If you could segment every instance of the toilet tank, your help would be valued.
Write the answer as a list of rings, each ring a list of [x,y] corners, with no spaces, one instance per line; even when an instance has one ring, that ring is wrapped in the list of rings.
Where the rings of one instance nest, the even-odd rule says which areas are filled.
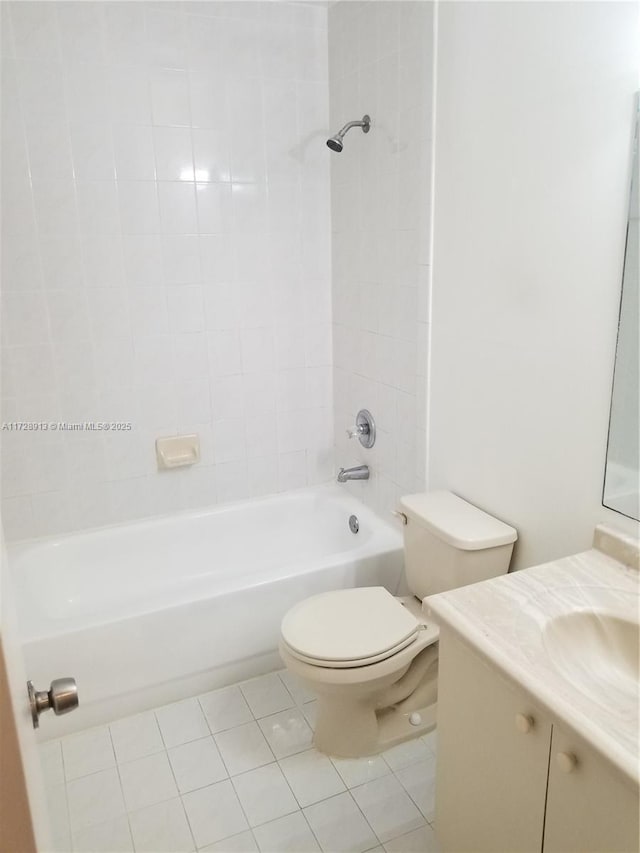
[[[401,509],[408,521],[404,527],[404,548],[406,579],[410,591],[419,598],[477,582],[507,573],[517,532],[514,528],[488,514],[450,492],[438,491],[404,496],[400,501]]]

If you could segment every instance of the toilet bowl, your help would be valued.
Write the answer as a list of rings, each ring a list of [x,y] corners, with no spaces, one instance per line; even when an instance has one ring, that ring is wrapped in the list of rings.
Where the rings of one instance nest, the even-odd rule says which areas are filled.
[[[320,593],[300,602],[290,609],[282,621],[279,651],[285,665],[317,698],[314,744],[321,751],[337,757],[359,757],[373,754],[432,729],[436,722],[438,626],[423,617],[422,597],[507,572],[517,531],[446,491],[404,497],[401,501],[402,513],[407,520],[404,529],[405,573],[411,596],[396,597],[383,587],[364,587]]]

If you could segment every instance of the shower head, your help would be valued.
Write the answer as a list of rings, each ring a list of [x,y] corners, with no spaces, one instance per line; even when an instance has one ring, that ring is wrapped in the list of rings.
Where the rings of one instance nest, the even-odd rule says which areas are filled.
[[[328,139],[326,143],[329,148],[334,151],[340,153],[343,149],[343,139],[347,132],[353,127],[361,127],[364,133],[368,133],[370,129],[371,123],[370,116],[365,114],[361,120],[348,122],[336,135]]]

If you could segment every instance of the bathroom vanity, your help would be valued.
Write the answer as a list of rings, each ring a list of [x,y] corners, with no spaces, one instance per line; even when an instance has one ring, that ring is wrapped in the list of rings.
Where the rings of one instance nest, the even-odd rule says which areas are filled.
[[[636,552],[631,541],[612,537],[605,527],[596,530],[594,550],[432,597],[425,603],[441,627],[438,719],[439,755],[436,795],[436,828],[443,851],[485,853],[632,853],[639,849],[638,648],[639,589]]]

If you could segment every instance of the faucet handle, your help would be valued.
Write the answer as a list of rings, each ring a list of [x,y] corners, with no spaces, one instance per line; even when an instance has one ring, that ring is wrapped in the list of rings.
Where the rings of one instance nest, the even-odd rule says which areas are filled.
[[[357,413],[356,422],[354,426],[346,431],[349,438],[357,438],[362,446],[368,449],[374,446],[376,435],[376,429],[373,417],[368,410],[362,409]]]
[[[366,423],[358,423],[353,427],[346,430],[346,434],[350,439],[355,438],[369,434],[369,425]]]

